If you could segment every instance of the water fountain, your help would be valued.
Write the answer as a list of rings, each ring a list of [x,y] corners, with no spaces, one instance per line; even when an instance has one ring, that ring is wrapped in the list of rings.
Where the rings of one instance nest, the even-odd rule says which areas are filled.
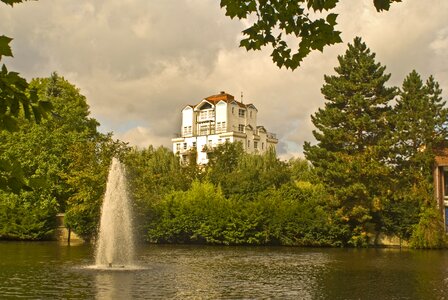
[[[121,269],[130,269],[135,268],[135,245],[132,227],[132,221],[131,204],[127,192],[126,170],[123,164],[117,159],[113,157],[109,173],[105,196],[102,206],[99,233],[97,242],[95,262],[96,268]]]

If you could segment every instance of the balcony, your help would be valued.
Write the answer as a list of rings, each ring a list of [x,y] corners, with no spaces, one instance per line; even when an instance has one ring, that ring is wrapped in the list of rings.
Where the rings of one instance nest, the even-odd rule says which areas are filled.
[[[268,131],[267,136],[267,141],[270,142],[274,143],[278,143],[278,138],[277,140],[276,134],[272,133],[269,133]]]
[[[197,151],[195,146],[190,146],[190,147],[177,149],[177,152],[182,155],[186,155],[194,153],[196,151]]]
[[[200,122],[210,121],[214,121],[215,117],[215,111],[211,110],[207,110],[209,111],[200,111],[199,115],[198,113],[197,121]]]
[[[272,133],[267,132],[269,133],[267,133],[267,138],[270,139],[277,139],[276,134]]]

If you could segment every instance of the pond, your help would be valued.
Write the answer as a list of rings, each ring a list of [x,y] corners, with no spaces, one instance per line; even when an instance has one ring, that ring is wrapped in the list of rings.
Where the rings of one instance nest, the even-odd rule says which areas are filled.
[[[0,298],[79,299],[283,299],[447,299],[448,289],[448,251],[427,251],[388,249],[337,249],[315,248],[259,247],[237,247],[141,245],[138,255],[140,268],[136,270],[97,270],[89,268],[93,263],[93,247],[89,245],[64,246],[51,242],[0,242]]]

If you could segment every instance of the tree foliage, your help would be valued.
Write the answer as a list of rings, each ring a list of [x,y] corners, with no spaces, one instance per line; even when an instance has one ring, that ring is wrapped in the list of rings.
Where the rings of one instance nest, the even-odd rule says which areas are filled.
[[[153,242],[186,243],[202,243],[232,245],[262,245],[266,244],[320,246],[338,245],[334,229],[327,223],[328,213],[323,206],[325,194],[321,186],[308,185],[302,186],[291,184],[284,185],[279,189],[270,189],[258,194],[250,201],[239,199],[235,197],[226,198],[219,188],[210,183],[194,181],[190,190],[183,192],[174,192],[166,195],[163,200],[156,205],[154,217],[150,222],[148,233],[148,239]]]
[[[443,219],[439,211],[434,207],[426,207],[421,213],[419,223],[415,225],[414,230],[411,237],[411,245],[415,248],[433,249],[442,248],[446,246],[447,240],[446,234],[444,228]]]
[[[339,1],[335,0],[221,0],[221,7],[225,8],[227,17],[250,20],[255,19],[252,25],[243,31],[244,38],[239,45],[247,50],[258,50],[268,45],[273,48],[271,55],[274,63],[279,67],[285,67],[293,70],[297,68],[306,56],[311,52],[315,50],[323,51],[325,46],[341,43],[340,31],[336,30],[336,21],[338,14],[334,12]],[[389,10],[390,6],[393,2],[401,2],[401,0],[374,0],[374,5],[377,11]],[[299,40],[297,46],[290,46],[287,39],[291,36]]]
[[[96,140],[100,135],[97,131],[98,122],[89,117],[89,109],[85,97],[80,94],[78,89],[63,78],[54,73],[51,77],[31,80],[28,88],[36,91],[36,96],[40,99],[47,99],[51,104],[53,108],[51,116],[45,119],[39,124],[32,122],[20,115],[17,120],[21,130],[12,132],[6,131],[0,131],[0,161],[14,162],[18,165],[10,171],[4,170],[0,172],[0,178],[12,180],[15,170],[21,170],[20,178],[24,178],[26,190],[19,185],[15,190],[10,183],[4,190],[1,203],[2,215],[0,222],[2,229],[2,238],[48,238],[48,234],[54,229],[55,213],[66,211],[68,201],[72,194],[72,188],[66,177],[72,170],[70,151],[75,144],[86,143]],[[14,212],[20,215],[27,210],[33,211],[33,217],[22,218],[12,217]],[[25,224],[23,220],[27,220]]]
[[[337,75],[326,76],[322,92],[326,100],[325,107],[312,116],[312,120],[317,129],[313,133],[318,143],[314,146],[307,142],[304,147],[306,156],[314,166],[316,174],[324,183],[330,194],[329,205],[333,205],[335,210],[335,222],[348,225],[349,233],[345,238],[346,243],[356,246],[363,246],[374,241],[379,232],[397,236],[401,239],[414,241],[413,245],[426,245],[425,239],[435,240],[432,236],[427,234],[427,228],[436,228],[436,223],[429,224],[424,220],[435,207],[432,174],[434,159],[434,149],[447,139],[447,111],[441,98],[441,91],[438,84],[432,76],[424,84],[416,71],[412,71],[405,79],[401,89],[385,87],[390,75],[385,73],[385,67],[375,62],[375,56],[360,39],[356,38],[343,56],[338,57],[339,66],[335,68]],[[397,102],[392,105],[393,98]]]
[[[69,189],[69,196],[66,200],[65,219],[65,225],[76,233],[85,240],[88,241],[95,237],[100,219],[101,207],[105,193],[107,180],[112,157],[121,157],[129,150],[126,144],[122,142],[113,140],[110,134],[99,134],[87,141],[78,141],[70,145],[68,152],[69,161],[68,172],[64,174],[63,178],[67,184]]]
[[[339,66],[335,68],[337,75],[325,76],[325,85],[321,88],[326,101],[324,109],[320,109],[311,119],[318,130],[312,131],[319,144],[313,146],[306,142],[304,147],[306,156],[315,167],[318,175],[328,187],[332,195],[339,205],[340,218],[349,224],[353,234],[348,242],[355,245],[367,243],[368,234],[376,229],[378,222],[375,218],[375,212],[380,209],[382,200],[387,192],[387,181],[390,171],[386,164],[383,156],[386,150],[387,115],[390,110],[390,102],[394,97],[396,93],[394,88],[384,86],[391,74],[385,74],[385,68],[375,61],[375,56],[359,38],[355,38],[354,43],[349,45],[345,55],[338,57]]]
[[[19,117],[23,117],[29,120],[34,120],[37,124],[46,116],[51,107],[51,103],[45,99],[39,98],[35,89],[30,89],[26,80],[20,76],[18,72],[9,71],[3,63],[0,72],[0,132],[5,130],[10,132],[18,130]],[[0,190],[6,191],[11,190],[16,192],[23,188],[27,188],[25,179],[17,161],[4,159],[0,159]],[[2,35],[0,37],[0,62],[3,56],[13,57],[13,53],[10,44],[12,38]],[[13,6],[14,3],[19,3],[24,2],[21,0],[1,0],[1,2]]]
[[[446,125],[448,114],[445,104],[441,97],[441,91],[437,82],[430,75],[425,85],[419,75],[414,69],[404,80],[398,97],[389,118],[391,149],[389,156],[390,162],[393,167],[393,176],[394,181],[393,196],[385,204],[382,215],[384,224],[383,229],[387,232],[393,232],[401,238],[409,240],[414,234],[414,228],[426,214],[421,212],[430,210],[434,205],[433,174],[434,150],[448,138]]]
[[[286,166],[286,164],[278,159],[273,149],[268,149],[264,154],[256,155],[246,154],[243,150],[241,143],[224,143],[215,148],[210,155],[210,161],[207,167],[207,177],[210,182],[221,187],[222,191],[226,197],[233,195],[252,195],[270,188],[277,188],[288,181],[290,177],[289,170]]]

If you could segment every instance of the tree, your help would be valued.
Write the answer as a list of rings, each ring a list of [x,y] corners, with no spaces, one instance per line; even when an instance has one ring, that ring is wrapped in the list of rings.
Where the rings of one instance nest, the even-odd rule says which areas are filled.
[[[207,177],[213,184],[218,185],[226,182],[229,175],[237,168],[239,160],[240,160],[244,153],[242,143],[238,142],[233,143],[227,142],[226,143],[219,145],[212,150],[208,155],[209,161],[207,165]]]
[[[419,74],[414,70],[404,79],[397,103],[393,109],[394,113],[390,115],[389,122],[392,129],[390,134],[391,148],[390,154],[391,163],[394,167],[394,190],[393,197],[386,205],[383,213],[384,229],[389,232],[393,231],[401,238],[409,239],[413,233],[413,228],[417,223],[421,224],[420,217],[422,211],[434,206],[433,193],[433,177],[434,149],[444,142],[448,138],[448,133],[446,125],[448,114],[445,104],[441,97],[441,91],[437,83],[431,75],[424,84]]]
[[[234,195],[254,197],[256,193],[260,192],[268,188],[278,188],[284,183],[290,181],[290,174],[287,165],[276,157],[276,153],[274,149],[269,149],[261,155],[245,153],[241,143],[229,143],[227,142],[213,149],[209,156],[209,162],[207,166],[207,179],[217,186],[221,186],[223,194],[228,197]]]
[[[69,196],[67,199],[65,214],[65,225],[87,241],[92,239],[97,232],[101,211],[101,207],[106,188],[107,179],[112,157],[123,157],[129,150],[128,146],[122,142],[113,140],[111,134],[99,134],[86,141],[78,141],[70,145],[68,151],[69,162],[67,172],[62,176],[68,187]]]
[[[335,29],[338,13],[328,13],[325,18],[312,19],[312,15],[318,15],[318,13],[334,11],[339,1],[335,0],[221,0],[221,7],[225,8],[227,17],[251,20],[254,16],[256,21],[249,27],[242,32],[245,37],[239,44],[247,50],[259,50],[263,47],[268,45],[272,46],[273,50],[271,55],[274,62],[280,67],[296,69],[307,55],[314,50],[322,51],[325,46],[341,43],[340,32]],[[377,11],[389,10],[390,6],[393,2],[401,2],[401,0],[374,0],[374,5]],[[300,40],[296,51],[292,53],[292,47],[287,44],[288,36],[292,36]]]
[[[156,205],[165,197],[165,195],[174,191],[186,190],[190,187],[192,180],[192,174],[195,173],[196,165],[181,165],[179,157],[167,148],[163,147],[154,148],[152,145],[144,149],[133,148],[125,155],[124,160],[128,171],[131,196],[135,207],[136,217],[135,223],[139,232],[144,233],[148,224],[154,217]],[[196,158],[192,161],[196,164]]]
[[[13,131],[17,130],[17,117],[21,114],[28,119],[34,118],[38,124],[42,118],[51,107],[50,103],[44,99],[39,99],[36,94],[36,91],[32,89],[28,89],[28,82],[16,72],[8,71],[7,67],[3,64],[0,73],[0,131],[3,130]],[[7,56],[12,57],[13,55],[10,45],[12,38],[2,35],[0,37],[0,62],[3,56]],[[13,4],[22,2],[25,0],[0,0],[3,3],[13,6]]]
[[[9,232],[3,231],[3,237],[38,238],[45,238],[54,227],[55,214],[66,210],[67,200],[72,196],[72,189],[65,176],[70,172],[71,165],[70,148],[76,143],[86,143],[96,139],[99,135],[97,131],[98,121],[89,117],[89,109],[85,97],[80,94],[78,89],[61,77],[54,73],[50,78],[35,79],[30,82],[29,89],[35,90],[38,99],[48,99],[53,107],[52,116],[44,120],[39,124],[30,121],[20,115],[17,120],[20,130],[13,132],[2,130],[0,134],[0,161],[13,161],[18,164],[17,168],[22,172],[22,177],[26,179],[27,189],[5,190],[0,200],[0,208],[8,212],[0,221],[2,228],[6,224],[14,231]],[[34,219],[16,218],[24,210],[33,211]],[[0,177],[9,178],[14,174],[0,172]],[[10,226],[14,220],[18,221],[17,226]],[[28,220],[26,224],[22,224],[22,220]],[[13,192],[19,196],[13,196]]]
[[[306,182],[315,183],[319,181],[319,179],[317,175],[316,177],[315,171],[311,164],[310,165],[309,161],[303,158],[291,158],[288,162],[288,166],[290,170],[291,174],[291,178],[293,181],[300,182]]]
[[[432,148],[445,141],[448,135],[448,130],[446,126],[448,114],[448,110],[444,107],[445,103],[440,96],[442,92],[438,84],[431,75],[424,85],[421,78],[414,69],[405,79],[403,83],[399,98],[395,107],[390,121],[394,128],[392,137],[395,156],[394,161],[399,168],[400,172],[411,167],[411,165],[417,165],[414,171],[418,172],[422,159],[426,159],[428,163],[432,163],[433,159]],[[431,174],[430,168],[425,168],[427,174]]]
[[[18,117],[24,117],[29,120],[34,119],[38,124],[51,108],[51,104],[45,99],[38,99],[35,89],[29,89],[27,81],[16,72],[8,71],[7,67],[3,63],[0,73],[0,132],[4,130],[9,131],[18,131]],[[0,159],[0,190],[17,192],[23,188],[29,188],[17,161],[12,160]],[[2,35],[0,37],[0,62],[3,56],[7,56],[12,57],[13,55],[10,45],[12,38]],[[3,3],[13,6],[14,3],[20,3],[24,0],[0,0]]]
[[[337,75],[325,76],[325,83],[321,90],[327,102],[324,109],[320,109],[311,119],[317,129],[312,132],[318,143],[312,146],[308,141],[304,144],[305,155],[315,168],[317,174],[326,185],[334,202],[336,214],[339,219],[349,224],[353,234],[348,241],[351,245],[362,245],[366,243],[368,234],[374,232],[379,222],[376,218],[376,213],[381,207],[381,199],[388,193],[387,180],[390,170],[386,164],[384,156],[388,149],[386,134],[388,130],[387,117],[391,110],[389,103],[396,95],[396,89],[384,86],[391,74],[385,74],[385,67],[375,61],[375,56],[357,36],[353,44],[349,44],[344,56],[338,56],[339,66],[335,68]]]

